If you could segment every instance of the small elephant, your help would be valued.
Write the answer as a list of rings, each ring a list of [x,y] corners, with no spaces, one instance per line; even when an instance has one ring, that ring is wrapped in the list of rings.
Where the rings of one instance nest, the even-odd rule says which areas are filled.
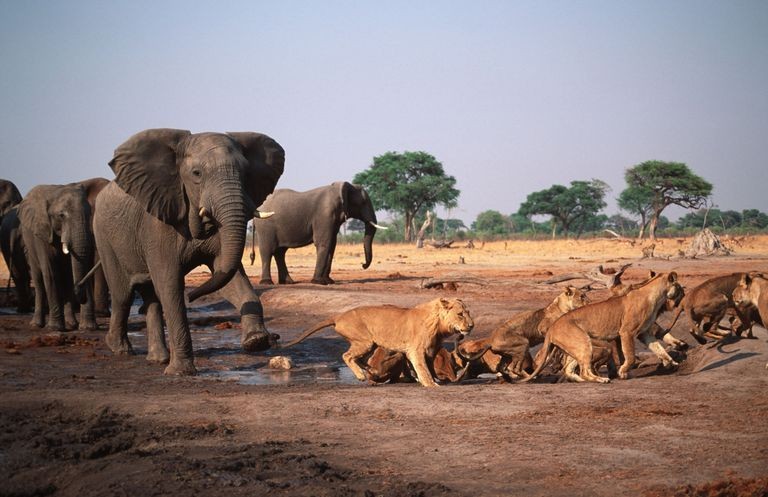
[[[61,332],[67,329],[96,329],[93,307],[92,285],[78,285],[93,265],[94,243],[91,225],[91,208],[88,202],[89,189],[99,182],[86,184],[74,183],[63,185],[40,185],[33,188],[19,205],[18,214],[25,251],[35,289],[35,306],[32,325],[41,327],[45,325],[45,307],[47,302],[48,315],[47,328]],[[82,304],[79,325],[75,315],[77,304]]]
[[[14,282],[14,286],[17,299],[17,311],[21,313],[31,312],[32,302],[29,271],[29,267],[25,258],[18,214],[16,206],[21,202],[22,197],[17,187],[11,181],[0,179],[0,247],[11,278]]]
[[[217,290],[240,311],[242,328],[241,345],[245,350],[260,350],[269,347],[274,339],[264,325],[262,305],[244,272],[241,261],[245,244],[247,221],[259,212],[255,209],[272,191],[283,172],[285,155],[283,148],[273,138],[257,133],[198,133],[174,129],[149,129],[134,135],[117,148],[109,164],[117,176],[97,197],[94,230],[112,301],[110,327],[105,342],[116,355],[133,353],[127,334],[127,323],[134,292],[138,291],[145,302],[148,337],[148,361],[168,363],[165,374],[191,375],[196,373],[184,298],[184,276],[200,264],[212,270],[212,277],[189,294],[189,302]],[[170,354],[163,334],[163,317],[168,329]]]
[[[260,210],[275,212],[272,217],[253,224],[258,237],[262,269],[260,284],[273,284],[271,276],[271,260],[274,255],[278,270],[278,283],[283,284],[293,283],[286,265],[285,256],[288,249],[302,247],[314,242],[317,254],[315,270],[312,283],[325,285],[334,283],[330,276],[332,262],[340,226],[349,218],[359,219],[365,223],[364,247],[365,261],[362,266],[366,270],[372,262],[372,243],[377,228],[384,228],[377,225],[375,210],[368,194],[363,187],[345,182],[337,182],[304,192],[298,192],[288,189],[278,189],[260,206]]]

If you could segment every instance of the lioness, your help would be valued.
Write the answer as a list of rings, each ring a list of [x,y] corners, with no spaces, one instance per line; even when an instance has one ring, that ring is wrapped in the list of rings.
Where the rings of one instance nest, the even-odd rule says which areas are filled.
[[[683,300],[674,317],[670,329],[677,320],[680,314],[685,310],[691,323],[690,333],[697,342],[704,345],[707,341],[705,337],[721,338],[729,333],[720,332],[718,325],[728,312],[734,313],[739,320],[732,320],[732,332],[739,336],[748,329],[748,336],[752,337],[752,323],[749,316],[744,314],[734,303],[733,296],[734,290],[745,273],[732,273],[732,274],[715,277],[705,281],[690,291]]]
[[[536,310],[520,312],[492,331],[487,343],[488,352],[501,357],[500,361],[495,361],[494,355],[489,357],[490,361],[495,363],[495,368],[492,372],[500,373],[505,380],[509,381],[511,376],[527,376],[525,369],[530,367],[532,360],[529,348],[542,343],[549,327],[562,315],[572,310],[583,306],[589,301],[585,293],[574,287],[568,286],[546,307]],[[458,354],[464,354],[461,345],[458,349]],[[464,349],[469,346],[465,344]]]
[[[416,373],[417,381],[424,386],[437,386],[428,368],[427,358],[433,359],[440,347],[444,337],[457,333],[464,335],[468,334],[474,326],[469,310],[461,300],[440,298],[419,305],[413,308],[403,308],[390,305],[358,307],[322,322],[303,332],[301,336],[284,346],[289,347],[302,341],[312,334],[326,327],[334,326],[335,330],[350,343],[350,348],[343,355],[343,359],[360,381],[366,381],[365,373],[358,362],[377,346],[404,353]]]
[[[764,327],[768,327],[768,279],[762,274],[751,275],[744,273],[733,293],[733,298],[737,307],[747,311],[753,316],[756,314],[760,322]],[[766,363],[766,369],[768,369],[768,363]]]
[[[585,380],[605,383],[611,380],[595,374],[592,366],[593,350],[593,341],[599,343],[601,347],[610,348],[610,342],[619,337],[624,358],[618,373],[619,377],[623,379],[627,378],[628,372],[635,360],[634,341],[637,336],[649,333],[661,308],[668,299],[676,299],[682,291],[682,287],[677,283],[677,276],[675,272],[657,275],[643,285],[622,296],[612,297],[604,301],[585,305],[562,316],[550,328],[546,335],[539,360],[533,373],[525,381],[536,377],[548,362],[552,346],[556,346],[575,359],[578,364],[580,377]]]

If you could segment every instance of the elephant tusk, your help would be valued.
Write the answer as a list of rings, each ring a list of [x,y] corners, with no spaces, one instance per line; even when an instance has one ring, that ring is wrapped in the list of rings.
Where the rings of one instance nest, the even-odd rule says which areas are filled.
[[[209,217],[209,212],[205,207],[201,207],[198,214],[199,214],[199,217],[202,218]]]
[[[265,219],[270,217],[274,215],[276,213],[269,211],[262,212],[257,210],[255,211],[254,212],[254,217],[257,218]]]
[[[62,250],[65,255],[68,255],[70,252],[68,245],[66,242],[62,242]]]
[[[369,221],[369,224],[378,229],[386,230],[390,229],[388,227],[382,226],[375,223]]]

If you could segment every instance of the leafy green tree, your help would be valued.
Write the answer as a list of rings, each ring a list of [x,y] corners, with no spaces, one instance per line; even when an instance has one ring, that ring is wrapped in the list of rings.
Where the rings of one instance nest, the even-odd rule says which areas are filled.
[[[735,211],[723,211],[714,209],[700,209],[696,211],[688,213],[680,218],[677,222],[677,227],[682,229],[689,228],[701,229],[708,226],[722,226],[723,229],[730,229],[741,225],[742,221],[742,215]]]
[[[628,188],[646,189],[652,191],[651,210],[651,215],[649,223],[649,231],[650,239],[655,240],[659,219],[665,208],[673,204],[684,208],[697,209],[705,206],[708,198],[712,192],[712,185],[708,182],[691,171],[686,164],[675,162],[653,161],[647,161],[626,170],[625,177]]]
[[[644,233],[649,221],[649,218],[652,212],[652,205],[654,194],[650,188],[631,186],[621,192],[618,198],[618,205],[620,209],[632,215],[638,216],[640,220],[638,224],[638,240],[642,240]]]
[[[748,209],[742,211],[742,219],[741,226],[745,228],[751,228],[764,229],[768,227],[768,215],[756,209]]]
[[[570,188],[562,185],[554,185],[548,189],[529,194],[526,200],[520,207],[518,213],[528,217],[534,215],[550,215],[552,219],[552,235],[554,239],[558,224],[563,233],[567,234],[573,226],[577,228],[579,236],[586,227],[585,221],[600,212],[606,205],[604,198],[609,188],[607,184],[599,180],[594,179],[590,181],[572,181]]]
[[[455,207],[460,193],[455,187],[456,181],[453,176],[446,175],[442,164],[433,156],[423,151],[402,153],[390,152],[374,158],[372,166],[354,176],[354,183],[363,185],[368,192],[375,206],[380,209],[403,214],[405,226],[405,238],[408,242],[412,241],[414,228],[414,218],[419,211],[433,210],[436,205],[441,205],[447,208]]]
[[[509,232],[509,221],[504,215],[497,211],[493,210],[487,210],[478,214],[477,218],[472,224],[471,229],[479,233],[499,235],[506,234]]]

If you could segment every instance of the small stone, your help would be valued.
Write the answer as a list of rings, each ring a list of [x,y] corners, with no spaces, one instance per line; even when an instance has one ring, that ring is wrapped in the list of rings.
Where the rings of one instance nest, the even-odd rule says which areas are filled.
[[[270,359],[268,364],[270,368],[275,369],[289,370],[293,368],[292,360],[288,357],[284,356],[275,356]]]

